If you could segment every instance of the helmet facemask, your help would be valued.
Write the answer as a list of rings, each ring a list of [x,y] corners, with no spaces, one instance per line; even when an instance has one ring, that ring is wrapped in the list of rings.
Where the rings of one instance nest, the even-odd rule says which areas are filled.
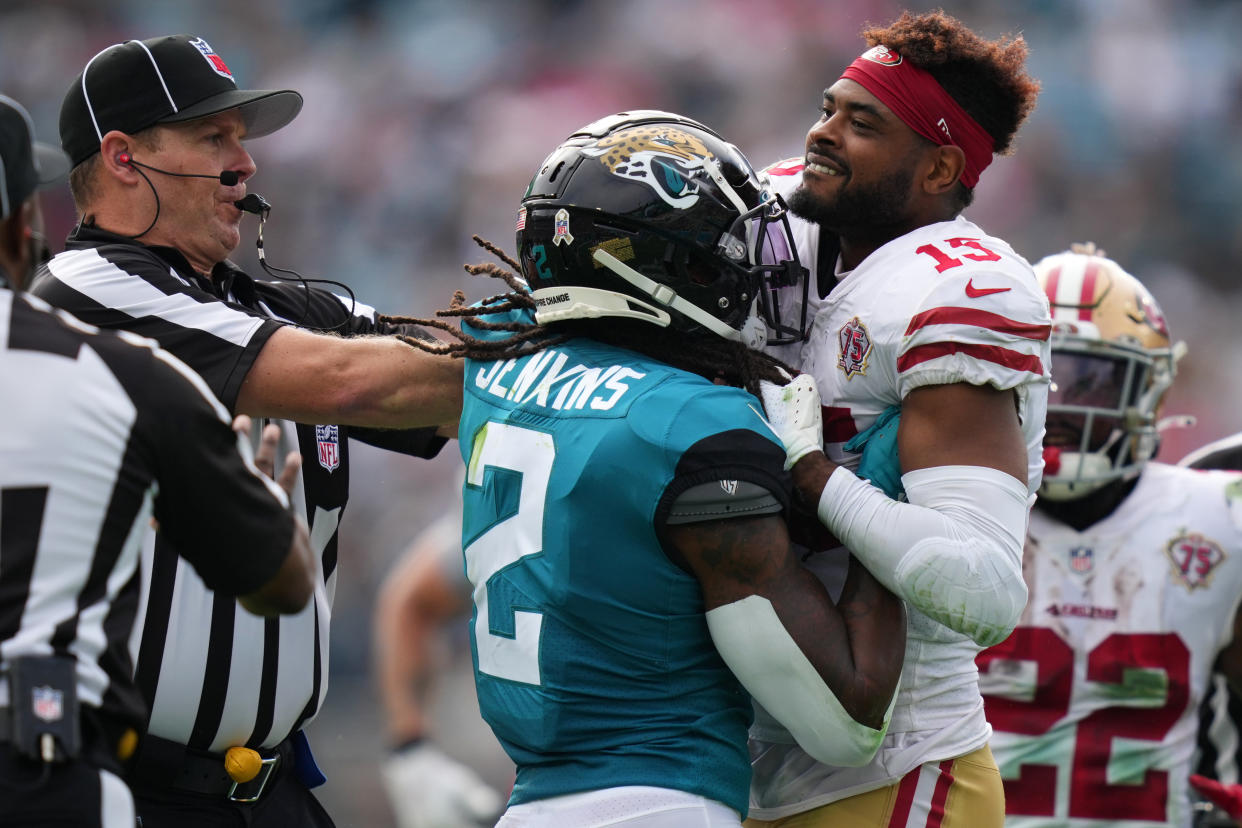
[[[1076,500],[1113,482],[1134,479],[1159,448],[1160,406],[1175,377],[1176,363],[1186,348],[1181,342],[1172,345],[1162,311],[1142,284],[1092,246],[1075,246],[1071,251],[1047,257],[1035,265],[1035,271],[1050,301],[1053,319],[1051,380],[1044,445],[1045,470],[1039,496],[1054,501]]]
[[[1110,482],[1134,478],[1158,449],[1157,416],[1162,398],[1172,382],[1174,361],[1171,349],[1154,351],[1053,333],[1052,383],[1048,405],[1044,481],[1039,495],[1050,500],[1068,500],[1086,496]]]

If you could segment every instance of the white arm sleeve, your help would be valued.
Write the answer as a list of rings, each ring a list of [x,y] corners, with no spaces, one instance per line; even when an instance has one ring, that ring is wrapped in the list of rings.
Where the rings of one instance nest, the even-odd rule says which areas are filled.
[[[878,730],[863,725],[850,716],[782,624],[769,600],[761,596],[751,596],[707,611],[706,620],[715,646],[730,669],[754,698],[792,734],[804,751],[818,761],[833,766],[860,766],[869,762],[877,752],[887,730],[895,697],[889,704],[882,728]]]
[[[910,503],[897,502],[841,466],[833,472],[824,488],[817,508],[821,520],[883,585],[933,619],[987,647],[1003,641],[1017,623],[1028,596],[1022,575],[1021,558],[1030,504],[1026,486],[1008,473],[980,466],[939,466],[908,472],[901,477]]]

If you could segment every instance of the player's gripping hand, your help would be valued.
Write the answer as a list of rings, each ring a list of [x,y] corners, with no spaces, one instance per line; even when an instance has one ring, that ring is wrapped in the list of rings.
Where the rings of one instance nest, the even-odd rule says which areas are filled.
[[[1192,774],[1189,779],[1192,787],[1201,795],[1226,812],[1234,820],[1242,820],[1242,785],[1228,785],[1198,774]]]
[[[399,828],[474,828],[494,825],[505,805],[501,795],[484,781],[470,768],[445,754],[431,741],[424,739],[391,754],[382,767],[384,782]]]
[[[822,408],[820,394],[813,378],[807,374],[798,374],[786,385],[780,386],[765,380],[760,382],[761,397],[769,423],[784,445],[787,456],[784,469],[789,470],[804,456],[815,451],[822,451]]]
[[[883,491],[890,497],[897,500],[905,500],[897,441],[901,410],[900,405],[892,405],[879,415],[873,424],[846,442],[843,447],[847,451],[862,453],[856,474]]]

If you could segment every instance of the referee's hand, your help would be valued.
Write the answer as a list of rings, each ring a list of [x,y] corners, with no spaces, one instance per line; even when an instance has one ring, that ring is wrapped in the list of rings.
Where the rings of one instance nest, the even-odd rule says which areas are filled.
[[[290,451],[285,458],[278,477],[275,470],[275,459],[281,435],[280,426],[269,423],[263,429],[254,459],[258,469],[273,479],[287,494],[291,495],[301,469],[302,457],[298,451]],[[233,422],[233,430],[247,437],[251,433],[252,422],[249,416],[243,414],[236,417]]]

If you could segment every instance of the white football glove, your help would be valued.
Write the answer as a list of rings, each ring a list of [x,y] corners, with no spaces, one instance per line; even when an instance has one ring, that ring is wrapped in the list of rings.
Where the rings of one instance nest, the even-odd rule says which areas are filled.
[[[784,445],[787,456],[784,469],[789,470],[802,457],[814,451],[822,451],[822,410],[820,394],[814,380],[810,375],[803,373],[796,376],[786,385],[780,386],[765,380],[760,381],[761,398],[770,424]]]
[[[383,764],[382,771],[386,790],[399,828],[476,828],[494,825],[505,805],[503,797],[479,777],[474,770],[445,754],[432,741],[424,740],[391,755]]]

